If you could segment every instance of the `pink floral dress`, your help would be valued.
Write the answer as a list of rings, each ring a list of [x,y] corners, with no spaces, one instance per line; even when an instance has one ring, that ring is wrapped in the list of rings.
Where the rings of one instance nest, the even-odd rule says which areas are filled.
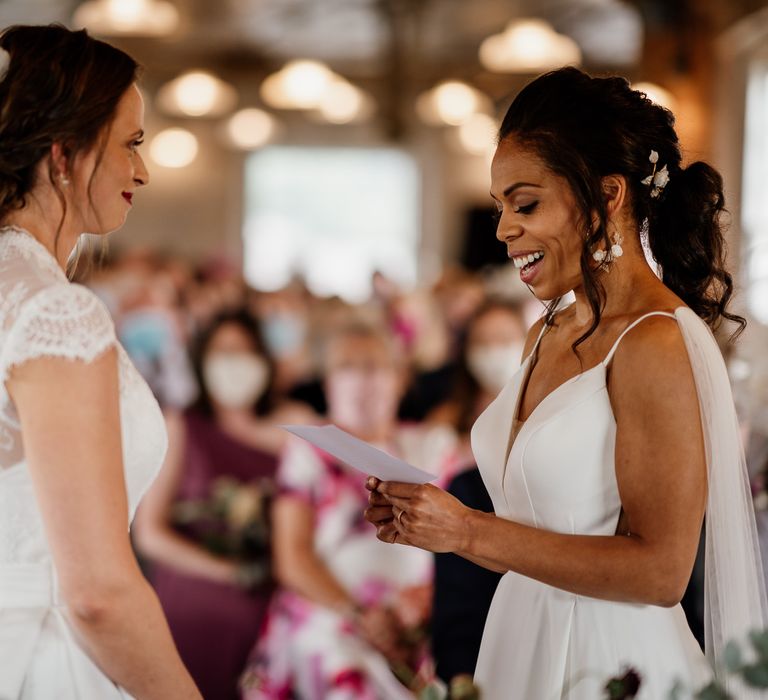
[[[410,547],[386,545],[378,540],[374,529],[362,516],[367,504],[365,475],[334,462],[330,456],[297,439],[289,444],[279,467],[277,479],[281,497],[301,499],[315,510],[315,549],[333,575],[362,606],[388,605],[413,629],[424,623],[418,601],[424,591],[429,595],[433,572],[433,559],[430,553]],[[386,659],[359,636],[350,621],[330,609],[312,602],[295,592],[282,588],[273,597],[263,631],[242,681],[244,700],[411,700],[415,696],[396,677]],[[389,450],[427,470],[438,474],[448,461],[453,442],[417,428],[403,428]]]

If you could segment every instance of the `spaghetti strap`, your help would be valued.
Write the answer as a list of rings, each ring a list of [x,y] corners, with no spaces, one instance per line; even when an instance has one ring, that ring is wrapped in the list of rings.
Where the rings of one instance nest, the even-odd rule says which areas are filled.
[[[545,332],[549,326],[545,321],[532,349],[524,359],[526,359],[533,356],[536,351]]]
[[[676,319],[675,315],[671,312],[659,311],[654,311],[643,315],[627,326],[627,327],[619,336],[603,361],[603,364],[607,366],[610,362],[619,344],[625,335],[633,328],[645,319],[651,316],[658,315],[667,316]]]

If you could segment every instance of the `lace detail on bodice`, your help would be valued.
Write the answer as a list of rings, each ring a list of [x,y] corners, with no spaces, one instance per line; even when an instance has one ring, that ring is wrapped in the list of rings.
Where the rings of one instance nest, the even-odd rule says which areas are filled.
[[[140,499],[162,462],[167,440],[161,412],[151,392],[116,339],[114,324],[104,304],[86,287],[71,283],[49,251],[30,234],[19,229],[0,227],[0,563],[11,561],[41,561],[48,556],[32,485],[26,468],[20,423],[5,384],[13,368],[35,358],[56,357],[89,363],[111,347],[117,348],[123,459],[131,518]]]

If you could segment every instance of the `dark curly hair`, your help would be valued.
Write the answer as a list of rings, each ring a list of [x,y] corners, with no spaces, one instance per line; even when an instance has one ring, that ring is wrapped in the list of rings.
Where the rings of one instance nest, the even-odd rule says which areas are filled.
[[[60,143],[69,163],[78,155],[100,146],[89,186],[89,191],[103,154],[105,132],[113,120],[120,99],[137,78],[138,66],[135,60],[121,50],[89,36],[85,30],[74,31],[56,24],[45,26],[11,26],[0,35],[0,47],[9,53],[10,60],[6,76],[0,83],[0,223],[4,223],[11,212],[24,207],[34,186],[38,165],[50,154],[53,143]],[[66,200],[50,165],[48,176],[62,205],[64,213],[57,232],[57,241],[66,211]]]
[[[512,137],[534,151],[553,172],[567,180],[579,206],[585,237],[580,262],[585,293],[593,312],[593,323],[573,345],[574,350],[597,329],[605,302],[605,291],[596,274],[592,252],[600,241],[610,250],[607,226],[608,218],[601,181],[607,175],[624,175],[629,190],[632,214],[639,231],[647,219],[649,248],[660,268],[662,281],[714,330],[724,318],[739,324],[736,335],[746,326],[746,320],[725,310],[733,293],[732,277],[725,268],[725,242],[720,218],[724,210],[722,178],[714,168],[700,161],[681,168],[681,155],[672,112],[652,102],[644,93],[632,89],[626,79],[619,77],[596,78],[570,66],[544,74],[526,86],[513,101],[504,118],[499,131],[499,141]],[[649,157],[652,150],[658,152],[658,167],[666,165],[671,179],[658,197],[651,197],[652,188],[641,182],[653,172]],[[546,324],[552,324],[559,297],[547,305]],[[592,231],[590,225],[596,212],[597,224]]]

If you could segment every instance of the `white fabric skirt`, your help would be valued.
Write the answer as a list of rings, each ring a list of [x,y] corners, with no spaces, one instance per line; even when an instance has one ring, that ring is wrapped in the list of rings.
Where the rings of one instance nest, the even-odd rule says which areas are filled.
[[[710,680],[712,671],[690,630],[680,605],[670,608],[613,602],[575,595],[509,571],[500,581],[487,618],[475,676],[484,700],[593,700],[604,696],[604,687],[609,678],[621,675],[626,668],[633,667],[642,679],[638,700],[659,700],[667,697],[675,682],[680,681],[686,689],[699,689]]]
[[[54,576],[50,565],[0,565],[0,700],[130,700],[131,696],[112,682],[98,667],[77,642],[57,593]]]

